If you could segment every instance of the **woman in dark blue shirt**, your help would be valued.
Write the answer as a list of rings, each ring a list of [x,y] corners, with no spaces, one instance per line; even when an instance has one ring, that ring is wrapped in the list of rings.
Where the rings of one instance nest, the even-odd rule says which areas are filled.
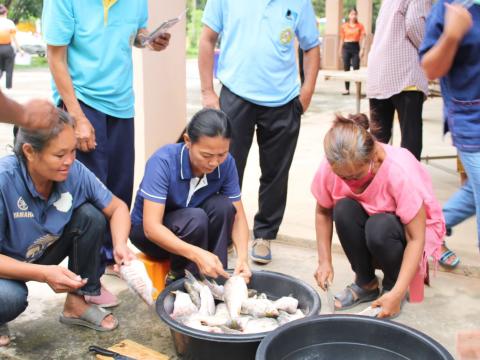
[[[28,291],[25,281],[35,281],[47,283],[55,292],[67,294],[63,312],[59,318],[62,323],[85,326],[100,331],[109,331],[117,327],[118,321],[111,313],[86,302],[84,296],[94,296],[100,294],[100,250],[108,219],[113,240],[116,264],[127,262],[135,256],[127,247],[130,222],[127,206],[110,192],[90,171],[75,159],[76,142],[73,119],[62,110],[55,110],[50,129],[32,131],[20,128],[16,136],[14,150],[15,154],[0,158],[0,346],[5,346],[10,342],[7,324],[21,314],[26,309]],[[68,256],[68,269],[57,265]]]
[[[231,126],[226,114],[218,110],[204,109],[197,113],[191,120],[183,137],[184,142],[164,146],[155,152],[147,162],[144,177],[138,190],[132,216],[132,230],[130,237],[132,243],[149,256],[159,259],[171,258],[171,269],[166,282],[182,277],[186,268],[194,273],[201,273],[210,277],[229,276],[224,270],[227,266],[227,246],[233,240],[238,256],[235,271],[249,278],[251,274],[247,263],[247,250],[249,234],[248,227],[242,203],[238,176],[234,160],[229,153]]]

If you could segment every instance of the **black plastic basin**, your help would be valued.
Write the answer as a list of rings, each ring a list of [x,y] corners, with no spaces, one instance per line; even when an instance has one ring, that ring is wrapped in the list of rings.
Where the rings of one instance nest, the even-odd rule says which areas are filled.
[[[405,360],[409,359],[436,360],[450,360],[454,359],[445,348],[433,339],[418,331],[391,321],[352,315],[326,315],[297,320],[282,327],[268,334],[262,341],[258,349],[256,360],[341,360]]]
[[[176,351],[185,359],[212,360],[222,359],[235,360],[254,360],[259,343],[267,333],[249,334],[242,335],[214,334],[190,328],[169,317],[173,310],[174,297],[171,292],[177,290],[184,290],[184,280],[182,279],[173,283],[162,291],[156,302],[156,310],[158,315],[170,327]],[[320,310],[320,299],[318,293],[309,285],[300,280],[287,275],[268,271],[254,271],[250,282],[249,287],[265,293],[272,299],[276,299],[282,296],[292,295],[299,300],[299,308],[303,310],[307,316],[313,316],[318,314]],[[223,283],[219,278],[218,283]]]

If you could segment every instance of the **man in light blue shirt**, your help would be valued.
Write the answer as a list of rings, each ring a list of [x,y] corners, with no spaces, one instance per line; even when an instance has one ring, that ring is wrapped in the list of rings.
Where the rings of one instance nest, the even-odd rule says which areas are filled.
[[[208,0],[203,17],[204,27],[200,41],[199,64],[202,92],[202,100],[205,107],[221,108],[230,117],[233,127],[233,134],[230,151],[235,159],[241,183],[254,132],[256,128],[262,174],[259,193],[259,210],[255,217],[254,228],[254,239],[251,257],[255,262],[266,263],[271,261],[270,240],[275,239],[284,214],[287,196],[288,174],[295,150],[300,126],[300,117],[308,108],[314,91],[320,60],[318,33],[314,11],[310,0],[289,1],[285,0]],[[219,99],[213,88],[214,46],[221,36],[221,49],[217,75],[223,86]],[[304,66],[305,80],[301,88],[296,63],[295,36],[304,54]]]
[[[53,86],[55,102],[70,113],[76,119],[77,159],[86,166],[118,197],[130,207],[133,189],[134,161],[134,112],[132,46],[143,47],[141,39],[147,35],[148,0],[44,0],[42,17],[44,38],[48,46],[48,59],[54,82]],[[158,51],[165,49],[168,45],[170,34],[164,34],[148,45],[152,49]],[[105,264],[113,262],[111,242],[108,237],[107,243],[102,251]],[[110,300],[102,302],[110,304],[117,303],[108,293]]]

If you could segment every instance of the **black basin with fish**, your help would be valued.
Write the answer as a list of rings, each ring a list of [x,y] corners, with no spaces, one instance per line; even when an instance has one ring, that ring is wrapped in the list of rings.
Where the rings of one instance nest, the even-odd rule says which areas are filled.
[[[436,360],[450,360],[454,359],[444,347],[434,340],[418,331],[392,321],[353,315],[327,315],[298,320],[285,325],[267,335],[261,343],[256,356],[256,360],[327,360],[411,360],[415,359]]]
[[[172,319],[170,315],[173,311],[174,297],[170,292],[178,290],[184,290],[184,278],[166,287],[159,296],[156,303],[156,311],[159,316],[171,329],[172,337],[177,353],[185,359],[206,360],[254,360],[256,352],[260,342],[268,332],[253,334],[238,335],[224,334],[215,334],[190,328]],[[300,309],[305,313],[307,317],[317,315],[320,310],[320,299],[318,293],[309,285],[293,277],[283,274],[267,271],[253,271],[251,280],[248,287],[267,294],[269,298],[273,300],[290,295],[298,299]],[[218,279],[218,284],[223,284],[224,280]]]

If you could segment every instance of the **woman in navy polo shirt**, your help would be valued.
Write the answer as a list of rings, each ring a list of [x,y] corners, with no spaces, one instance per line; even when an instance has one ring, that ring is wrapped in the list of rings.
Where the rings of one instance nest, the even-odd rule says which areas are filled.
[[[224,270],[227,266],[227,248],[231,238],[236,248],[238,256],[235,272],[249,278],[251,274],[247,262],[248,227],[242,204],[238,176],[234,160],[228,151],[230,146],[231,128],[227,115],[218,110],[204,109],[193,116],[183,137],[184,142],[166,145],[157,150],[147,162],[144,177],[138,190],[132,216],[132,230],[130,236],[132,243],[149,256],[159,259],[171,258],[171,269],[166,281],[170,282],[184,276],[184,269],[212,277],[229,276]]]
[[[45,282],[56,292],[68,292],[60,320],[62,323],[85,326],[101,331],[109,331],[117,327],[118,321],[111,313],[85,301],[84,295],[98,295],[100,291],[100,250],[108,218],[114,245],[114,254],[117,265],[127,261],[135,256],[126,246],[131,224],[127,206],[110,192],[90,171],[75,159],[76,143],[73,120],[61,110],[55,110],[51,128],[46,130],[28,130],[20,128],[15,138],[14,154],[0,159],[0,346],[5,346],[10,342],[7,323],[21,314],[26,309],[28,292],[25,281]],[[68,269],[56,265],[69,256]]]

